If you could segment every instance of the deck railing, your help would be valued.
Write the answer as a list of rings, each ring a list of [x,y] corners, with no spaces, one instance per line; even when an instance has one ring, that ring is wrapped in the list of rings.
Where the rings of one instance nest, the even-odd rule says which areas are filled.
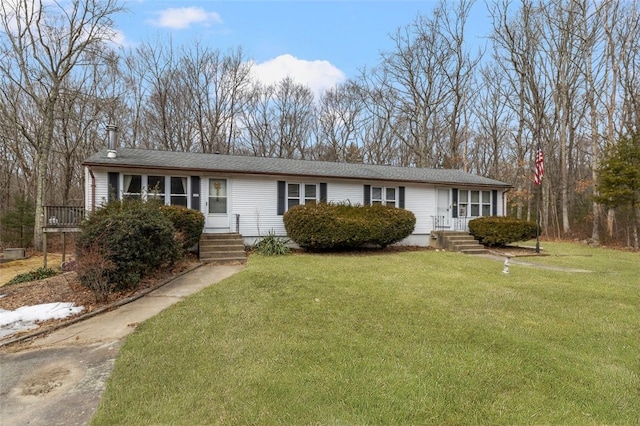
[[[85,209],[81,206],[44,206],[44,228],[76,228],[80,226],[85,215]]]

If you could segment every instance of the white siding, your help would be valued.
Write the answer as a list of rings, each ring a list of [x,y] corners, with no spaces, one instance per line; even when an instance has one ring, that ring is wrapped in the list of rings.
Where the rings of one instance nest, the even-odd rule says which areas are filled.
[[[97,208],[107,203],[108,199],[108,172],[100,172],[92,171],[96,182],[92,182],[92,178],[88,168],[85,167],[85,210],[91,211],[94,205]],[[92,199],[93,193],[92,184],[95,183],[95,199]]]
[[[414,234],[425,235],[431,232],[433,223],[432,216],[436,214],[436,204],[435,187],[405,186],[405,209],[412,211],[416,217],[416,225],[414,230]]]
[[[231,206],[229,211],[232,216],[239,213],[240,233],[245,237],[257,237],[266,235],[270,232],[280,235],[286,234],[281,216],[277,216],[277,178],[234,177],[231,184]]]
[[[364,201],[364,182],[327,182],[327,201],[334,203],[349,203],[353,205],[362,205]]]

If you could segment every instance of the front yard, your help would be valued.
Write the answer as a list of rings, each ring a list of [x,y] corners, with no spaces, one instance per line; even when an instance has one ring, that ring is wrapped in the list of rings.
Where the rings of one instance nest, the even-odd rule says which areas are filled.
[[[640,254],[545,242],[545,251],[552,256],[525,261],[592,271],[579,274],[512,264],[508,275],[502,273],[503,265],[493,260],[447,252],[425,251],[373,255],[297,255],[273,258],[251,255],[246,270],[192,297],[139,326],[124,344],[93,424],[403,424],[638,424],[640,409],[640,307],[639,298]]]

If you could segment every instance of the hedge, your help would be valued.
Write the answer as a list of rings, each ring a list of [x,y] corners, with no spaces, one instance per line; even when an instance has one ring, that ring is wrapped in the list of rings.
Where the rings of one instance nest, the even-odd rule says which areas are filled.
[[[526,241],[536,237],[536,223],[516,218],[491,216],[492,217],[482,217],[469,221],[469,227],[470,233],[483,244],[491,246],[500,246],[519,241]]]
[[[405,238],[411,234],[415,226],[415,217],[413,213],[407,210],[379,205],[364,206],[344,204],[322,203],[316,204],[295,206],[288,210],[283,217],[285,228],[290,239],[303,248],[314,251],[351,249],[371,245],[384,248]]]

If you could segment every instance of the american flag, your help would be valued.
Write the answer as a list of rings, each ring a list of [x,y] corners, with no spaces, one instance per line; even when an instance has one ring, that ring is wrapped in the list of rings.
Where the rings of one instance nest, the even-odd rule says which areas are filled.
[[[544,155],[540,143],[537,149],[537,153],[535,163],[534,185],[541,185],[544,173]]]

